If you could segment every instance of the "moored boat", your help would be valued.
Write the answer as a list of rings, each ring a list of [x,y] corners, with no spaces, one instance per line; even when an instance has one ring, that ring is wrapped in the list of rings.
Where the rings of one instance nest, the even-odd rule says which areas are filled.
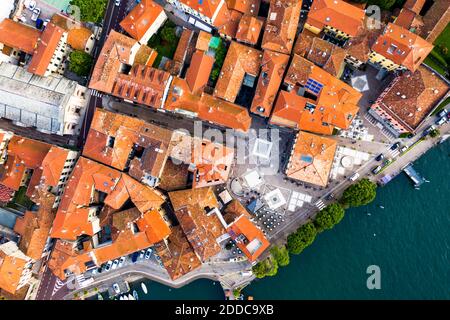
[[[145,295],[146,294],[148,293],[147,285],[146,287],[145,283],[141,283],[141,287]]]

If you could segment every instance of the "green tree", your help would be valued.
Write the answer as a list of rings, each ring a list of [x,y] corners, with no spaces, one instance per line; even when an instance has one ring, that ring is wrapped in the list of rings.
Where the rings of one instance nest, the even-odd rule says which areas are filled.
[[[295,233],[289,235],[287,239],[287,248],[289,252],[293,254],[297,254],[301,253],[304,249],[312,243],[316,237],[317,231],[313,223],[309,222],[299,227]]]
[[[217,49],[216,48],[215,57],[215,62],[210,76],[213,81],[216,81],[218,78],[227,53],[227,48],[224,43],[224,40],[220,39],[220,42]]]
[[[340,204],[336,203],[332,203],[319,212],[316,217],[314,224],[318,232],[321,232],[327,229],[331,229],[332,228],[343,219],[345,212],[344,208]]]
[[[439,136],[440,134],[440,133],[439,129],[435,129],[431,131],[430,130],[429,136],[433,138]]]
[[[108,0],[71,0],[70,3],[71,5],[79,7],[80,11],[80,18],[82,21],[89,22],[99,23],[103,18],[107,3]]]
[[[174,27],[170,27],[164,26],[161,32],[161,39],[168,43],[173,43],[177,41],[177,37],[176,35],[175,28]]]
[[[372,182],[369,179],[365,178],[350,186],[344,191],[343,196],[341,200],[341,204],[345,207],[357,207],[369,204],[371,202],[375,199],[376,195],[376,188],[377,188],[376,184]]]
[[[286,266],[289,264],[290,260],[289,253],[285,245],[281,246],[274,246],[270,251],[273,257],[277,262],[279,266]]]
[[[73,51],[70,55],[70,57],[69,70],[73,72],[79,76],[85,76],[89,75],[89,74],[93,61],[92,57],[88,54],[82,51]]]
[[[278,264],[276,260],[272,257],[271,256],[265,259],[266,260],[261,261],[251,268],[254,275],[258,278],[263,278],[266,276],[273,276],[277,274],[278,270]]]

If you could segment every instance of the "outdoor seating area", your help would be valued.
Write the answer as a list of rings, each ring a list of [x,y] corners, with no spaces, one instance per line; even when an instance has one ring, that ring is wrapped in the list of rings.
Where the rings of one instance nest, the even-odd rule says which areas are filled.
[[[373,135],[369,134],[368,129],[368,128],[363,125],[363,120],[358,116],[356,116],[352,123],[350,125],[348,129],[340,132],[339,136],[343,138],[348,138],[354,140],[373,141],[374,137]]]
[[[330,174],[331,179],[335,179],[339,176],[343,176],[347,174],[347,172],[353,170],[355,166],[359,166],[364,162],[369,160],[370,156],[368,153],[355,150],[346,147],[338,146],[336,150],[335,159],[334,157],[332,168]]]

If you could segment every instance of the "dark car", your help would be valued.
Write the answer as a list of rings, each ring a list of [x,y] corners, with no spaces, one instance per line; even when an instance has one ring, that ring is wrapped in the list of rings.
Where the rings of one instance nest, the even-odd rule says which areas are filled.
[[[382,167],[380,166],[378,166],[374,168],[373,167],[372,172],[373,174],[377,174],[381,171]]]
[[[393,144],[390,149],[392,150],[396,150],[400,145],[400,143],[398,142],[394,144]]]
[[[383,154],[379,154],[375,159],[376,161],[380,161],[384,159],[384,155]]]
[[[131,260],[133,263],[137,261],[139,254],[139,252],[136,252],[132,254],[131,259]]]

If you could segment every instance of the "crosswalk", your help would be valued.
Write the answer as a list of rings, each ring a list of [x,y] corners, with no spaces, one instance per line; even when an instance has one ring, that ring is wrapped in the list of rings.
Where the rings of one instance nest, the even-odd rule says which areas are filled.
[[[325,204],[322,200],[318,200],[315,204],[316,207],[320,210],[324,209],[326,205]]]
[[[396,158],[400,153],[399,149],[398,148],[394,150],[389,150],[388,155],[390,155],[391,158]]]
[[[363,117],[373,125],[379,128],[381,133],[385,136],[390,140],[394,140],[396,137],[379,122],[373,117],[370,114],[366,113]]]
[[[53,295],[62,287],[66,284],[66,283],[62,281],[59,279],[58,278],[53,289],[52,295]]]
[[[103,96],[104,95],[100,92],[94,89],[91,89],[91,95],[97,97],[102,98]]]

